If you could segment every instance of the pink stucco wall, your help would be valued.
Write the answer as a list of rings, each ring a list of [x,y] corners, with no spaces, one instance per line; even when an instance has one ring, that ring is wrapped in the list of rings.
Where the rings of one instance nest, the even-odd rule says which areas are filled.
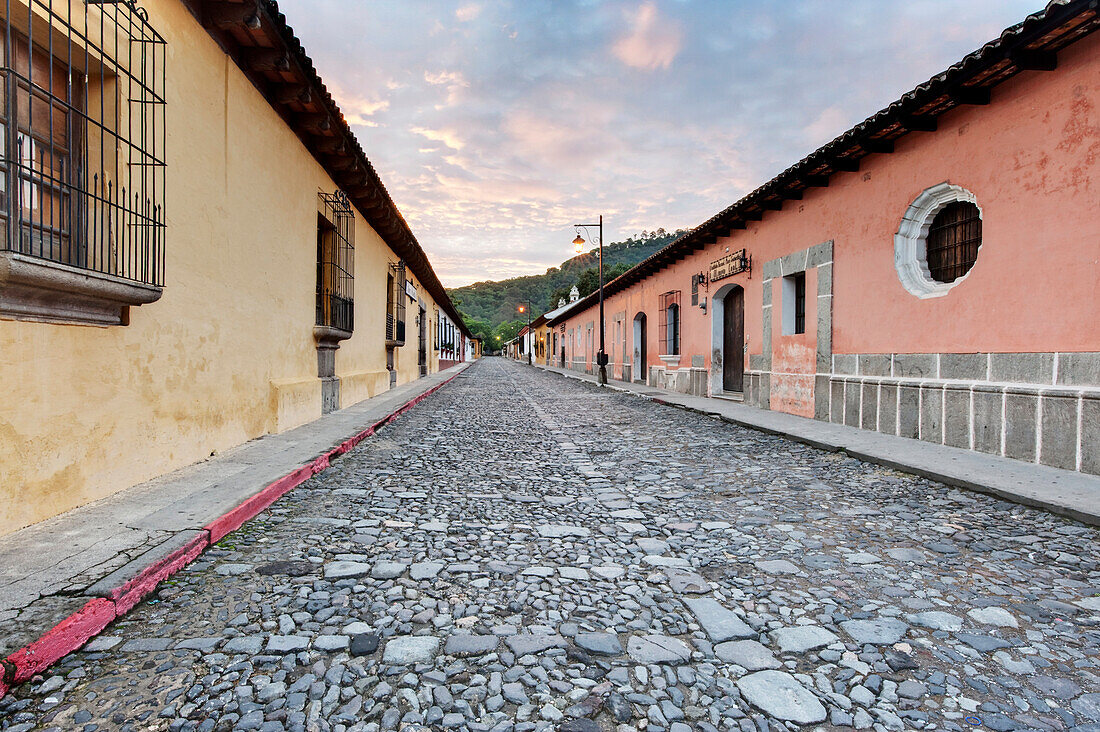
[[[807,190],[803,201],[788,201],[781,212],[773,212],[607,300],[607,314],[625,313],[627,352],[633,349],[632,319],[640,310],[648,313],[648,365],[659,365],[657,297],[667,290],[681,290],[682,366],[690,366],[692,355],[702,355],[709,370],[713,311],[690,306],[690,275],[707,271],[710,262],[730,251],[746,248],[754,263],[751,275],[741,274],[711,285],[711,289],[733,282],[745,288],[745,334],[748,354],[762,353],[762,263],[828,240],[834,241],[832,350],[835,354],[1100,351],[1100,130],[1100,33],[1061,51],[1055,72],[1026,71],[994,89],[990,106],[963,106],[939,118],[937,132],[913,132],[897,142],[894,154],[868,155],[857,172],[834,174],[828,187]],[[983,243],[971,274],[943,297],[920,300],[903,288],[895,268],[893,237],[909,204],[926,188],[945,181],[973,191],[983,212]],[[772,371],[781,373],[777,409],[810,416],[813,412],[812,377],[795,375],[815,373],[816,279],[807,278],[807,335],[781,337],[779,279],[773,291]],[[594,320],[595,307],[572,315],[565,329]]]
[[[771,408],[777,410],[808,417],[814,417],[814,374],[816,370],[817,324],[817,268],[806,271],[806,330],[803,334],[783,335],[781,311],[788,304],[783,301],[780,279],[773,280],[773,313],[772,348],[773,358],[771,384]]]

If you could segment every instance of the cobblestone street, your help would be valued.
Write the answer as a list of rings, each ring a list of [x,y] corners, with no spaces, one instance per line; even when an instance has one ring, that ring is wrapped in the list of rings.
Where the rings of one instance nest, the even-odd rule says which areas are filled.
[[[979,494],[961,491],[712,419],[496,359],[485,359],[210,550],[83,649],[0,701],[0,729],[293,730],[760,730],[796,728],[1100,730],[1100,532],[1079,523]]]

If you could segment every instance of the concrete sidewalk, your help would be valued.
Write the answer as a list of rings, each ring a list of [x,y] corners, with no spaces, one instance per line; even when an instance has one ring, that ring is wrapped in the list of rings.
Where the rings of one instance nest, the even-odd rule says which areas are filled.
[[[662,403],[718,417],[728,422],[788,438],[826,450],[841,451],[859,459],[932,479],[947,484],[994,495],[1010,501],[1047,510],[1100,527],[1100,477],[927,442],[899,437],[748,406],[730,400],[690,396],[649,386],[611,380],[606,387]],[[595,376],[556,367],[537,366],[545,371],[596,384]]]
[[[124,614],[162,581],[294,487],[328,466],[330,459],[349,450],[386,423],[467,369],[469,362],[420,379],[287,432],[255,439],[217,456],[0,538],[0,666],[0,694],[82,645],[116,617]]]

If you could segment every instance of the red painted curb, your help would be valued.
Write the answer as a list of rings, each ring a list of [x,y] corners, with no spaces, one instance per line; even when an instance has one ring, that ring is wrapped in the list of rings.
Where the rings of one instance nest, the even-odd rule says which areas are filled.
[[[11,682],[13,686],[26,681],[85,643],[104,629],[116,617],[115,602],[104,598],[92,598],[80,609],[60,622],[36,641],[8,656],[6,660],[15,666],[15,674]]]
[[[295,470],[270,484],[235,508],[203,527],[209,532],[211,544],[215,544],[227,535],[264,510],[280,497],[312,476],[314,472],[310,463]]]
[[[189,542],[166,557],[144,569],[138,576],[109,593],[109,597],[115,604],[116,617],[126,613],[151,592],[163,581],[191,562],[209,546],[209,533],[204,531]]]
[[[108,598],[91,598],[81,609],[62,620],[34,642],[10,654],[3,662],[3,675],[0,679],[0,700],[14,687],[28,680],[68,654],[78,649],[103,630],[109,623],[125,614],[166,579],[193,561],[209,547],[266,509],[279,498],[311,477],[330,466],[332,458],[348,452],[369,436],[453,380],[460,371],[406,403],[387,416],[306,464],[268,485],[233,509],[206,525],[200,534],[181,548],[146,568],[136,577],[110,592]]]

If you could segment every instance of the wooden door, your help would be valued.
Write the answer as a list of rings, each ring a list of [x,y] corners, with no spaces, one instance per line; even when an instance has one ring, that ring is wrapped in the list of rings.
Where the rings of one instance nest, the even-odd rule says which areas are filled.
[[[726,295],[723,301],[724,307],[723,380],[723,390],[731,392],[743,392],[744,354],[744,295],[742,289],[738,288]]]
[[[419,315],[418,362],[420,375],[424,377],[428,373],[427,350],[427,328],[426,309],[421,309]]]

